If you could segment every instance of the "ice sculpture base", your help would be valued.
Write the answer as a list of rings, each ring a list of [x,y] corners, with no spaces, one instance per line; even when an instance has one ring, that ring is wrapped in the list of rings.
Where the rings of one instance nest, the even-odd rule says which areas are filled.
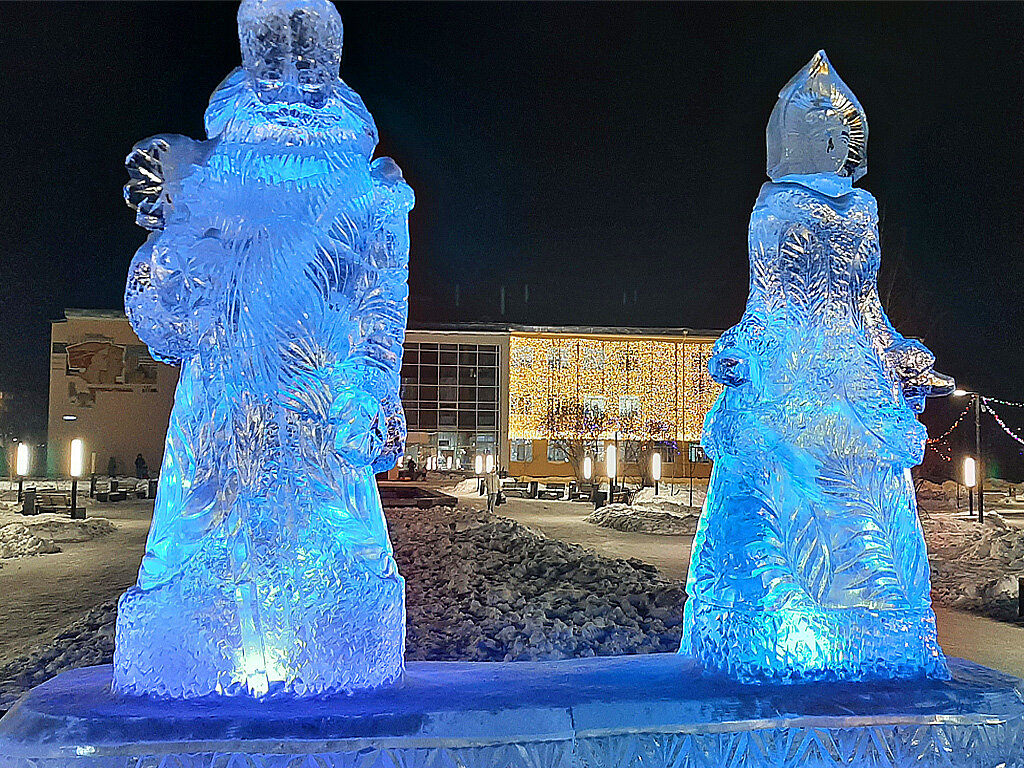
[[[702,676],[694,660],[673,654],[529,663],[410,662],[403,685],[389,689],[321,700],[257,702],[233,698],[212,701],[170,702],[117,696],[111,692],[111,667],[96,667],[67,672],[29,692],[0,722],[0,767],[5,768],[204,768],[236,766],[249,768],[415,766],[483,768],[645,768],[736,765],[780,768],[788,766],[1024,766],[1024,681],[962,660],[950,659],[951,681],[747,686]]]

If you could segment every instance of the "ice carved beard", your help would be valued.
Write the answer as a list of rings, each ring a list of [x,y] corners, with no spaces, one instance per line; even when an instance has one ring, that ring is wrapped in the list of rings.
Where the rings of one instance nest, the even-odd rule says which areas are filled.
[[[260,144],[262,151],[275,151],[276,146],[283,153],[342,155],[357,151],[367,157],[371,156],[377,142],[377,131],[374,123],[358,95],[338,79],[322,107],[312,107],[302,103],[262,102],[251,85],[246,71],[240,68],[230,74],[212,95],[205,117],[208,136],[233,144]]]

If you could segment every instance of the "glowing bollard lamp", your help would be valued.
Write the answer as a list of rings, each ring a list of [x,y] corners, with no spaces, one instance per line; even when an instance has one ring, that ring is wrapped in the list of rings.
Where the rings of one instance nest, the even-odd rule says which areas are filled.
[[[30,468],[30,450],[28,445],[22,442],[17,446],[16,457],[16,473],[18,477],[18,483],[17,500],[20,504],[23,500],[23,489],[25,477],[29,474]]]
[[[84,444],[82,440],[77,438],[72,440],[70,445],[69,472],[72,479],[70,506],[70,515],[72,519],[86,519],[86,511],[84,506],[79,507],[77,501],[77,491],[78,481],[83,474],[84,462]]]

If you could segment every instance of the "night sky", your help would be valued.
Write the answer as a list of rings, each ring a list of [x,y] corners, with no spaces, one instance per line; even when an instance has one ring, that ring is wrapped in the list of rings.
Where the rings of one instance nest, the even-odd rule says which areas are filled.
[[[869,173],[860,184],[877,196],[882,219],[882,295],[899,330],[922,338],[939,358],[938,368],[988,395],[1024,401],[1024,92],[1024,6],[1017,4],[432,4],[339,4],[347,33],[342,76],[363,98],[381,130],[380,152],[395,157],[418,196],[411,222],[411,323],[486,321],[725,328],[740,318],[746,294],[748,216],[764,176],[764,128],[779,89],[821,47],[869,113]],[[209,93],[239,60],[233,3],[36,3],[0,5],[0,66],[4,117],[0,124],[0,389],[23,397],[19,428],[44,430],[49,324],[66,307],[119,308],[128,262],[145,235],[121,199],[124,157],[136,141],[159,132],[202,136],[202,115]],[[933,404],[924,420],[941,431],[963,404]],[[1004,453],[1017,453],[989,421],[989,440]],[[1004,411],[1011,425],[1024,428],[1024,409]],[[499,309],[499,286],[507,286],[506,315]]]

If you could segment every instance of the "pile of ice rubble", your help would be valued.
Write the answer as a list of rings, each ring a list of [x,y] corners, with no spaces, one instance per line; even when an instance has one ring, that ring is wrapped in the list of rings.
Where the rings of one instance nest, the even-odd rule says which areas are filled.
[[[408,660],[529,660],[677,650],[680,638],[683,585],[663,580],[654,567],[636,560],[614,560],[598,556],[578,547],[540,536],[512,521],[473,510],[437,507],[427,510],[388,509],[387,515],[397,563],[406,580]],[[49,645],[0,668],[0,710],[5,709],[24,691],[69,668],[111,662],[116,605],[112,602],[99,607],[68,628]]]

